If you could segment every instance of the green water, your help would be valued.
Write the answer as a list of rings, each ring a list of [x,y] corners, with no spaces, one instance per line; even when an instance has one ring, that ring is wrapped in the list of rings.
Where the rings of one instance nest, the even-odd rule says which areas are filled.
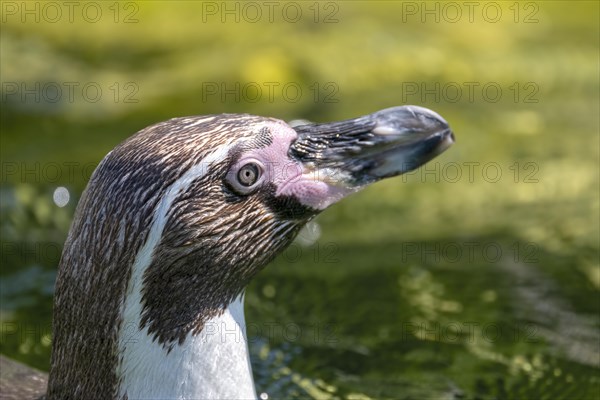
[[[449,9],[437,20],[411,14],[422,2],[296,2],[305,15],[296,23],[274,14],[274,21],[233,20],[207,13],[214,2],[120,3],[117,21],[109,3],[102,3],[103,18],[93,24],[76,14],[73,21],[36,20],[3,7],[0,67],[2,83],[1,133],[1,211],[0,352],[47,371],[51,339],[52,294],[56,267],[76,203],[94,166],[120,141],[149,124],[176,116],[226,112],[246,112],[286,119],[303,118],[319,121],[349,118],[401,103],[419,104],[442,113],[456,133],[457,143],[423,170],[377,184],[320,214],[309,232],[256,277],[246,291],[246,319],[257,389],[273,398],[360,399],[596,399],[600,397],[599,124],[599,10],[596,2],[498,2],[503,18],[492,23],[476,12],[471,23],[464,7],[462,17],[454,23]],[[67,82],[100,86],[103,94],[95,103],[78,91],[69,99]],[[267,97],[267,82],[298,85],[303,91],[297,100],[279,90]],[[263,94],[209,94],[216,89],[237,87],[262,88]],[[55,188],[65,186],[72,197],[64,208],[52,201]],[[123,22],[133,12],[136,23]],[[64,91],[54,99],[56,84]],[[499,87],[503,95],[494,97],[493,90]]]

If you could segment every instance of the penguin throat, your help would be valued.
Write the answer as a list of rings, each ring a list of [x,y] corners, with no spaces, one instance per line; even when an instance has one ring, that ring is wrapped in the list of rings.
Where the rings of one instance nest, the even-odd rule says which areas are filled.
[[[121,332],[119,339],[122,353],[122,361],[117,371],[120,383],[119,398],[223,398],[252,399],[256,398],[248,352],[243,309],[243,296],[239,296],[219,315],[208,320],[200,333],[196,335],[190,334],[182,343],[166,348],[154,340],[147,327],[141,330],[127,329]]]

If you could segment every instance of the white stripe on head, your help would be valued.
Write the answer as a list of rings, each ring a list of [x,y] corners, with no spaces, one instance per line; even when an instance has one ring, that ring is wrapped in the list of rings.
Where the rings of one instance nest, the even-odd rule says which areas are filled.
[[[152,397],[182,398],[191,396],[200,398],[226,395],[247,398],[255,398],[255,394],[247,351],[242,296],[238,297],[222,315],[207,323],[220,334],[210,331],[190,338],[181,346],[176,344],[170,352],[163,346],[152,339],[148,332],[148,326],[140,331],[142,307],[142,293],[143,277],[152,260],[153,252],[160,242],[168,217],[169,210],[176,198],[196,180],[205,176],[212,165],[226,158],[233,144],[227,143],[220,146],[187,171],[168,188],[154,211],[153,222],[147,239],[135,258],[131,277],[128,284],[122,312],[123,317],[118,342],[121,358],[117,373],[120,381],[119,398],[127,393],[129,399]],[[218,387],[209,388],[209,380],[212,375],[206,376],[204,372],[210,372],[210,365],[214,370],[215,358],[220,355],[210,353],[218,347],[243,360],[233,360],[229,367],[238,369],[235,373],[240,381],[236,382],[226,382],[231,392],[206,392]],[[222,335],[235,333],[234,337],[240,340],[230,340],[224,341]]]
[[[156,247],[159,243],[165,226],[167,221],[167,214],[177,196],[190,186],[192,182],[206,175],[211,164],[224,160],[226,157],[231,147],[230,143],[220,146],[215,150],[187,171],[169,187],[154,211],[153,222],[148,237],[146,241],[136,256],[133,266],[132,275],[128,284],[126,295],[126,300],[123,309],[123,321],[136,321],[138,328],[141,317],[142,306],[141,301],[141,291],[142,281],[144,273],[150,264],[153,252]]]

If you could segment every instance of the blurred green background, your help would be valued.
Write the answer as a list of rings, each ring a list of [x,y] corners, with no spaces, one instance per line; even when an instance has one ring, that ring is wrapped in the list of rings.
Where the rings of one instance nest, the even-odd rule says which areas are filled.
[[[95,165],[117,144],[141,128],[170,117],[239,111],[289,120],[300,118],[321,122],[354,117],[399,104],[418,104],[443,114],[456,133],[457,144],[418,172],[376,184],[324,212],[279,259],[258,275],[247,290],[246,311],[257,389],[275,398],[336,398],[597,399],[600,395],[599,130],[599,7],[596,1],[508,2],[214,2],[186,1],[51,3],[2,1],[1,6],[1,215],[0,352],[46,371],[49,366],[52,299],[55,271],[75,206]]]

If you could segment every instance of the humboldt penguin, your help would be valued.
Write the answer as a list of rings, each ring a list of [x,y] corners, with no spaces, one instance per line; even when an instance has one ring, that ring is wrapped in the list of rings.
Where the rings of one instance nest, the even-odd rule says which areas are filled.
[[[447,149],[455,139],[445,119],[430,110],[412,105],[385,109],[362,117],[336,122],[291,126],[280,120],[243,114],[225,114],[176,118],[144,128],[115,148],[100,162],[79,202],[61,258],[56,281],[51,362],[46,399],[256,399],[247,345],[243,307],[244,291],[251,278],[289,245],[302,227],[327,207],[379,180],[413,170]],[[27,386],[27,378],[9,384]],[[5,393],[10,393],[5,379]],[[40,387],[39,373],[35,382]]]

